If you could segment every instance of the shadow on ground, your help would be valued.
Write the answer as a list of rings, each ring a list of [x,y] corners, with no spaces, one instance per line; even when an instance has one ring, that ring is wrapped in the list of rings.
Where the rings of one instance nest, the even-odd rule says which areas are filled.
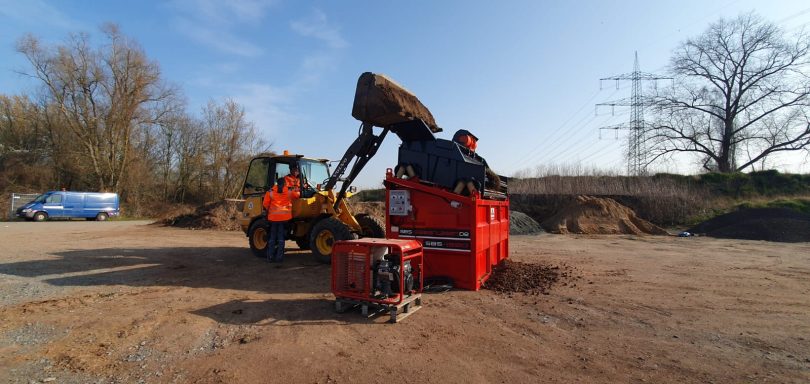
[[[313,298],[309,299],[277,300],[235,300],[190,312],[197,315],[204,316],[223,324],[240,325],[268,325],[279,326],[304,325],[345,324],[349,323],[360,324],[375,324],[374,320],[368,319],[361,315],[359,311],[349,311],[345,313],[336,313],[333,300],[325,298]],[[388,319],[387,315],[381,318]]]
[[[33,278],[57,286],[89,286],[122,285],[139,287],[158,286],[173,286],[251,291],[267,293],[328,293],[330,289],[330,269],[328,265],[317,264],[309,251],[289,251],[283,264],[267,264],[264,259],[255,257],[243,247],[172,247],[168,248],[107,248],[88,250],[76,250],[52,253],[58,259],[30,261],[0,264],[0,274]]]

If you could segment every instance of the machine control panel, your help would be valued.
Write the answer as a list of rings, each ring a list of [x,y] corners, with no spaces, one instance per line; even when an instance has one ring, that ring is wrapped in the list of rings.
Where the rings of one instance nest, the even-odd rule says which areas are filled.
[[[412,210],[410,199],[410,195],[408,190],[389,190],[389,215],[394,216],[405,216],[409,215]]]

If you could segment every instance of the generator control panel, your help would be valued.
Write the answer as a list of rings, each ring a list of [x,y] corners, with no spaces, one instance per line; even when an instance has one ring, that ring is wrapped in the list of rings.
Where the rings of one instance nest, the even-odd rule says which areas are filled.
[[[410,200],[410,191],[406,190],[389,190],[389,215],[394,216],[405,216],[409,215],[412,210],[412,206]]]

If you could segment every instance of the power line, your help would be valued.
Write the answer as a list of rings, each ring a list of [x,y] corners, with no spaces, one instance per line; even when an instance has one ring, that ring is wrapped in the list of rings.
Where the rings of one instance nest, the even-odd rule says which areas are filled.
[[[582,106],[567,119],[563,123],[557,131],[558,133],[562,132],[562,128],[563,128],[572,120],[583,111],[585,107],[591,103],[601,90],[599,90],[589,97],[589,98]],[[521,159],[518,163],[523,163],[528,160],[534,156],[536,151],[542,147],[542,143],[536,146],[525,155]]]
[[[578,128],[589,125],[597,116],[585,114],[575,124],[571,125],[569,129],[565,130],[559,129],[557,135],[555,135],[553,140],[547,141],[543,144],[538,145],[537,150],[541,147],[549,149],[545,152],[539,152],[531,156],[521,163],[530,163],[539,160],[549,158],[550,153],[555,153],[559,152],[560,146],[568,142],[571,138],[576,137],[577,131],[580,133],[585,131],[579,131]],[[615,89],[607,98],[611,97],[619,91]],[[579,112],[583,111],[585,108],[580,108]],[[555,157],[551,156],[552,160]]]
[[[576,148],[580,144],[582,137],[582,133],[586,134],[593,131],[589,129],[582,129],[579,135],[572,135],[567,138],[575,140],[571,144],[566,147],[562,146],[562,144],[551,152],[546,154],[547,158],[554,159],[561,156],[566,153],[574,150],[574,148],[578,152],[583,152],[587,149],[582,149]],[[609,121],[614,119],[617,115],[611,115],[600,121],[598,125],[603,125]],[[596,116],[592,116],[594,117],[584,125],[590,124],[590,122],[596,119]]]

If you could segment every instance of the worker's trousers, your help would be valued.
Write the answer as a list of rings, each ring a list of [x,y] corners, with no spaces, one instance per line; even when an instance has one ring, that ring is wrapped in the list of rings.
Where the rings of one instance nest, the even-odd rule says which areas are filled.
[[[286,222],[280,221],[269,221],[267,252],[267,260],[270,261],[279,262],[283,261],[285,241],[285,226]]]

